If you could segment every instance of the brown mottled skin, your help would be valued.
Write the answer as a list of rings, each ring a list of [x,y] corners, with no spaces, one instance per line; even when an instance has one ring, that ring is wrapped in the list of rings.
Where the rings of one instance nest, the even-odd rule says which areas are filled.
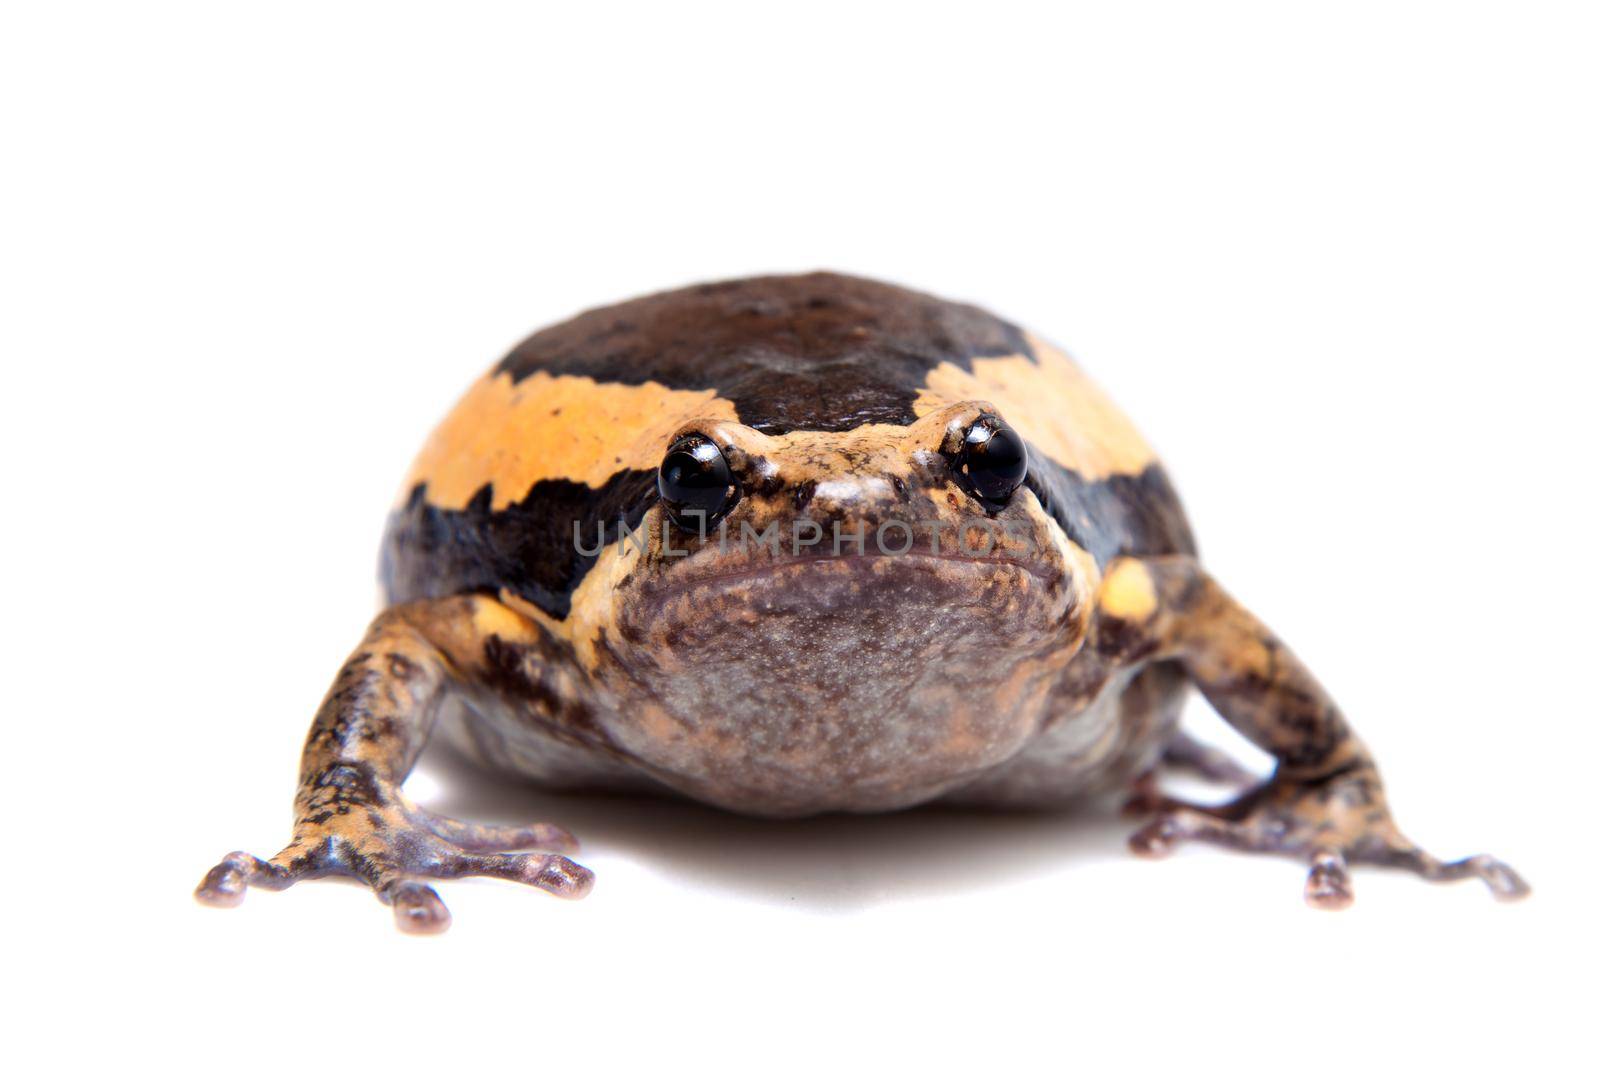
[[[421,810],[400,787],[434,728],[476,758],[549,787],[671,791],[739,812],[778,816],[896,809],[927,802],[1039,807],[1120,792],[1155,819],[1132,837],[1135,851],[1153,856],[1188,838],[1296,856],[1309,865],[1306,899],[1333,908],[1350,902],[1348,862],[1402,866],[1435,881],[1478,876],[1502,899],[1528,891],[1512,869],[1485,855],[1443,864],[1396,830],[1370,755],[1305,666],[1203,570],[1177,496],[1139,434],[1063,353],[983,311],[866,280],[821,274],[702,285],[596,310],[532,336],[478,383],[431,439],[408,477],[385,539],[382,570],[389,601],[323,700],[305,747],[292,842],[269,861],[236,851],[206,875],[196,894],[208,904],[236,905],[249,885],[277,888],[336,873],[366,880],[409,933],[444,930],[450,915],[424,879],[489,874],[577,898],[594,876],[564,856],[576,843],[558,827],[476,827]],[[1153,771],[1163,762],[1243,785],[1240,769],[1176,732],[1179,703],[1192,683],[1233,727],[1278,759],[1274,774],[1222,807],[1203,808],[1162,798]],[[665,472],[690,448],[718,501],[709,520],[685,508]]]

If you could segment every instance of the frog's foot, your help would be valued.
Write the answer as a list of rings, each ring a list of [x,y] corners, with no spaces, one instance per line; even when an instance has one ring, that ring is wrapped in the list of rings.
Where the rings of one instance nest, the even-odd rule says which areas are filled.
[[[1485,854],[1451,862],[1442,861],[1416,846],[1396,829],[1384,802],[1381,785],[1371,765],[1364,763],[1314,781],[1296,781],[1275,777],[1223,806],[1205,806],[1164,798],[1159,806],[1166,811],[1133,835],[1129,843],[1135,854],[1152,857],[1165,856],[1181,841],[1206,841],[1242,850],[1296,855],[1310,865],[1304,893],[1308,904],[1325,909],[1340,909],[1353,902],[1348,864],[1362,863],[1403,868],[1432,881],[1452,881],[1475,877],[1483,881],[1498,900],[1515,900],[1530,892],[1528,884],[1507,865]]]
[[[449,927],[451,915],[435,891],[417,878],[454,878],[483,875],[521,882],[564,898],[582,898],[592,889],[593,873],[559,853],[576,849],[577,840],[560,828],[542,824],[518,827],[474,825],[432,814],[403,801],[383,806],[350,805],[321,811],[301,819],[290,845],[267,861],[243,852],[233,852],[208,872],[194,893],[201,902],[220,907],[237,906],[249,885],[278,891],[304,879],[341,875],[365,881],[383,902],[392,906],[398,927],[406,933],[441,933]],[[331,809],[331,816],[316,820]]]

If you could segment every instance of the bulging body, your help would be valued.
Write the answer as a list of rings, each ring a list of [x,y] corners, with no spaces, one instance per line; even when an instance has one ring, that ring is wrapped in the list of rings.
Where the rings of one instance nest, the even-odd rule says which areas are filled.
[[[1134,427],[1064,353],[983,310],[863,279],[818,273],[701,285],[592,311],[532,335],[476,382],[429,439],[407,477],[384,536],[381,572],[387,603],[318,710],[303,757],[294,841],[269,861],[234,852],[208,874],[197,893],[208,904],[237,904],[247,885],[282,887],[302,878],[344,873],[367,880],[410,932],[443,930],[449,914],[420,876],[496,875],[572,897],[587,893],[593,876],[564,855],[576,842],[558,827],[483,827],[432,814],[407,801],[399,788],[423,746],[438,731],[481,761],[550,787],[671,791],[739,812],[779,816],[888,810],[933,801],[1012,806],[1061,806],[1087,796],[1128,794],[1155,818],[1131,839],[1136,852],[1159,855],[1186,838],[1296,855],[1308,862],[1307,899],[1325,907],[1349,902],[1348,861],[1401,865],[1435,880],[1478,876],[1503,898],[1527,891],[1513,871],[1486,855],[1443,864],[1396,830],[1369,754],[1301,661],[1201,569],[1187,520],[1160,463]],[[1178,707],[1189,685],[1278,762],[1273,776],[1218,809],[1166,799],[1153,784],[1157,767],[1174,763],[1243,785],[1242,770],[1177,733]]]
[[[474,390],[423,450],[385,543],[385,584],[392,600],[492,592],[542,630],[527,656],[507,651],[507,684],[460,705],[447,728],[478,757],[557,786],[655,783],[737,811],[770,814],[901,808],[971,787],[1053,729],[1062,775],[1008,788],[968,788],[968,798],[1049,804],[1076,795],[1112,763],[1140,771],[1154,762],[1172,716],[1148,731],[1118,731],[1118,719],[1170,705],[1171,700],[1094,703],[1115,672],[1066,672],[1083,646],[1103,566],[1116,555],[1193,552],[1181,509],[1155,458],[1130,424],[1061,352],[984,312],[865,280],[814,274],[710,285],[595,311],[529,339]],[[705,521],[676,522],[657,485],[662,453],[685,438],[705,442],[725,465],[733,499]],[[1026,449],[1024,482],[1002,498],[983,500],[960,471],[968,429],[982,421],[1011,428]],[[549,673],[552,643],[562,648],[567,698],[527,681]],[[534,573],[502,545],[536,544],[560,560]],[[546,736],[541,723],[582,719],[582,735]],[[569,747],[558,762],[528,747]],[[564,698],[571,708],[514,706]]]

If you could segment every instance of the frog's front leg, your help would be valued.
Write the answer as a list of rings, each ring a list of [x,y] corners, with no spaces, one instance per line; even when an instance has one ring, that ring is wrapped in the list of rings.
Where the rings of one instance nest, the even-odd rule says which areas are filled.
[[[302,879],[341,875],[364,880],[394,911],[399,928],[412,933],[440,933],[449,926],[450,914],[432,888],[417,879],[487,875],[518,881],[566,898],[583,897],[592,886],[592,873],[559,854],[577,847],[572,836],[555,826],[497,827],[468,824],[427,812],[408,800],[399,789],[424,746],[446,692],[481,660],[484,640],[480,630],[486,598],[464,597],[402,605],[382,612],[343,667],[316,715],[305,746],[295,803],[296,825],[290,844],[267,861],[243,852],[232,852],[207,874],[195,892],[202,902],[218,906],[237,906],[248,885],[280,890]]]
[[[1296,855],[1310,864],[1305,896],[1312,905],[1336,909],[1352,902],[1347,863],[1360,862],[1405,868],[1436,882],[1480,877],[1499,899],[1513,899],[1527,894],[1529,886],[1509,867],[1486,854],[1446,863],[1419,848],[1398,830],[1388,810],[1380,777],[1369,754],[1332,701],[1300,661],[1269,630],[1231,598],[1190,558],[1118,559],[1108,567],[1098,600],[1095,642],[1100,652],[1115,662],[1131,663],[1168,658],[1179,662],[1217,711],[1247,738],[1278,758],[1273,776],[1228,804],[1211,807],[1165,799],[1159,803],[1164,812],[1132,837],[1130,844],[1140,855],[1163,855],[1182,840],[1203,840],[1247,850]]]

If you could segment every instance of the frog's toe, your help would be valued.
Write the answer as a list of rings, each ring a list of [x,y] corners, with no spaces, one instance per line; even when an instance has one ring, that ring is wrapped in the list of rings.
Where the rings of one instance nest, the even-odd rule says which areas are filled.
[[[216,907],[235,907],[242,902],[247,886],[246,876],[240,863],[233,861],[236,856],[255,863],[255,858],[242,853],[234,853],[209,870],[195,890],[194,895],[201,903]]]
[[[1396,867],[1410,871],[1429,881],[1446,882],[1477,878],[1483,881],[1494,897],[1502,901],[1518,900],[1531,893],[1531,886],[1512,867],[1490,855],[1480,854],[1453,861],[1443,861],[1417,846],[1394,830],[1386,830],[1373,839],[1363,843],[1360,858],[1376,865]]]
[[[594,884],[594,874],[589,869],[562,856],[557,855],[550,858],[537,873],[533,885],[563,899],[582,899],[590,893]]]
[[[380,891],[379,896],[392,906],[397,927],[407,934],[432,935],[445,932],[451,924],[451,914],[435,890],[424,883],[407,880],[397,883],[386,891]]]
[[[237,851],[229,854],[206,874],[194,892],[196,899],[209,906],[231,908],[241,903],[248,887],[253,885],[271,889],[281,889],[296,880],[287,868],[279,864],[262,860],[246,852]]]
[[[1511,901],[1524,898],[1531,893],[1531,886],[1512,867],[1486,854],[1481,854],[1468,859],[1445,865],[1445,869],[1465,865],[1468,872],[1482,879],[1496,898],[1503,901]]]
[[[486,876],[519,882],[564,899],[581,899],[593,889],[594,872],[562,855],[536,852],[526,853],[473,854],[461,852],[437,862],[425,873],[448,878]]]
[[[1324,849],[1313,855],[1305,884],[1304,896],[1307,903],[1314,907],[1325,910],[1338,910],[1348,907],[1354,900],[1347,863],[1342,852]]]

